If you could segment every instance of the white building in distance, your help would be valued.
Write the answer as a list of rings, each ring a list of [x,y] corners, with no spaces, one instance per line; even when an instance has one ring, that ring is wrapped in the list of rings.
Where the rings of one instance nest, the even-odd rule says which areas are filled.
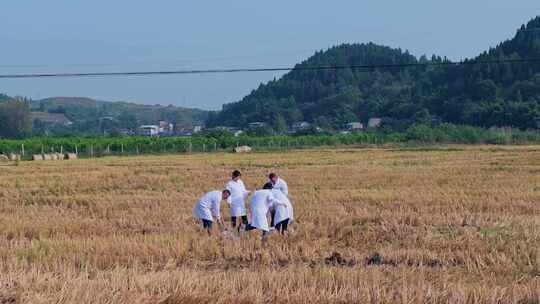
[[[160,129],[159,126],[155,125],[143,125],[139,127],[139,134],[145,136],[158,136],[159,134]]]
[[[368,128],[371,129],[376,129],[380,127],[382,122],[382,119],[380,118],[370,118],[368,122]]]
[[[344,129],[347,131],[360,131],[364,129],[364,125],[360,122],[351,122],[344,125]]]

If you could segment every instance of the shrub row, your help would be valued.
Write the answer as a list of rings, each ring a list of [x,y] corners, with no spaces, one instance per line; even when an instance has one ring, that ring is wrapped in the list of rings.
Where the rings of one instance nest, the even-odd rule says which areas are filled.
[[[141,154],[174,153],[205,152],[230,149],[239,145],[249,145],[256,150],[289,149],[297,149],[321,146],[374,144],[399,143],[408,142],[429,144],[434,143],[449,143],[472,144],[486,143],[493,144],[509,144],[540,143],[540,133],[535,131],[522,131],[498,132],[476,127],[447,124],[442,124],[435,127],[420,125],[414,125],[402,133],[368,132],[349,134],[291,136],[267,136],[261,137],[245,136],[235,137],[231,136],[209,137],[200,136],[188,137],[165,137],[161,138],[141,137],[64,137],[60,138],[52,137],[40,137],[17,140],[0,140],[0,153],[20,153],[24,146],[26,159],[33,154],[52,152],[77,152],[83,156],[99,156],[107,154]]]

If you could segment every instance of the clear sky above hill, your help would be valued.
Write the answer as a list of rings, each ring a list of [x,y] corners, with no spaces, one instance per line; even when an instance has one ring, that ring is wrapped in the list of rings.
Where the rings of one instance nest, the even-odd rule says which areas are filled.
[[[317,51],[340,43],[369,42],[405,49],[416,55],[434,53],[455,60],[472,57],[504,40],[512,37],[519,26],[540,13],[540,0],[444,1],[422,0],[400,1],[391,0],[371,1],[344,0],[340,1],[288,0],[263,1],[243,0],[227,1],[185,0],[181,1],[105,0],[80,1],[66,0],[7,1],[0,10],[0,74],[37,73],[143,71],[191,69],[278,67],[292,66]],[[66,79],[0,79],[0,92],[31,97],[36,99],[54,96],[82,96],[111,101],[129,101],[148,104],[170,104],[207,109],[220,109],[222,104],[237,101],[261,83],[282,75],[278,73],[257,73]]]

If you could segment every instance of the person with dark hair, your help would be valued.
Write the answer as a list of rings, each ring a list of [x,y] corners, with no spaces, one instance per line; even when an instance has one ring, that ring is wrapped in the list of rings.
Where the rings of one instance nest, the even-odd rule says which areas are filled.
[[[237,219],[239,217],[241,218],[241,222],[238,227],[238,231],[243,227],[244,227],[248,224],[247,215],[244,199],[249,195],[250,191],[247,191],[245,185],[241,179],[241,175],[240,171],[236,170],[232,172],[231,179],[226,185],[225,188],[231,192],[231,195],[227,202],[230,204],[230,211],[232,227],[235,228]]]
[[[269,182],[271,182],[273,186],[274,189],[277,189],[287,196],[288,196],[288,186],[286,182],[275,173],[270,173],[269,176]]]
[[[263,240],[266,237],[270,229],[267,218],[268,211],[276,204],[283,204],[279,201],[275,200],[272,194],[272,187],[273,187],[271,183],[266,183],[261,190],[255,191],[251,199],[249,206],[251,218],[250,222],[245,230],[248,231],[257,229],[262,231]]]
[[[272,183],[268,182],[264,184],[262,189],[265,190],[272,190],[274,187]]]
[[[227,200],[231,193],[229,189],[225,189],[221,191],[212,191],[207,193],[201,198],[199,200],[196,205],[193,209],[193,215],[198,219],[202,220],[203,229],[207,230],[208,234],[212,236],[212,228],[215,217],[218,224],[220,228],[224,227],[223,223],[221,219],[220,205],[222,200]]]

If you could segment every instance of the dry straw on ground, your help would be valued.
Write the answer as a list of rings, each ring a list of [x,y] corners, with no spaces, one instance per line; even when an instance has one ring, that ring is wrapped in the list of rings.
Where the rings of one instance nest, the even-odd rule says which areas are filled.
[[[0,165],[0,303],[274,303],[278,301],[292,303],[538,303],[540,295],[540,230],[540,146],[504,147],[478,146],[420,150],[320,150],[242,155],[226,154],[101,159],[54,163],[24,163]],[[221,188],[233,169],[242,169],[247,188],[260,187],[268,171],[276,171],[288,180],[297,219],[292,236],[285,240],[274,236],[263,245],[257,232],[247,235],[239,242],[221,242],[207,237],[195,224],[191,216],[191,207],[204,191]]]

